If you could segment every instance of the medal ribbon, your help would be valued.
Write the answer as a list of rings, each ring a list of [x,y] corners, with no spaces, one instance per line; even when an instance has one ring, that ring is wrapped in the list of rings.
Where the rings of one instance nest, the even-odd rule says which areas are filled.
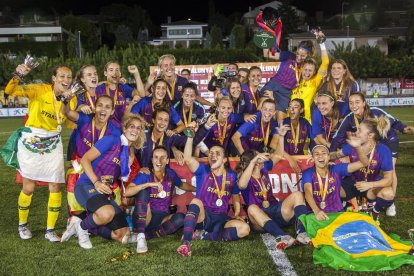
[[[257,109],[257,103],[258,105],[256,97],[255,92],[253,92],[253,91],[250,87],[249,85],[249,90],[253,98],[253,102]],[[240,97],[242,96],[241,94]]]
[[[155,148],[155,143],[156,145],[157,140],[155,140],[154,134],[152,131],[151,136],[151,137],[153,144],[152,150],[153,149]],[[158,145],[163,145],[163,144],[164,132],[159,140]]]
[[[114,109],[117,103],[118,91],[118,85],[116,85],[116,87],[113,99],[114,99]],[[111,96],[110,94],[109,85],[106,84],[105,86],[106,88],[106,95]]]
[[[323,117],[324,124],[325,126],[325,130],[326,140],[329,141],[330,139],[330,135],[332,128],[333,122],[328,119],[324,116]],[[329,129],[328,133],[326,133],[326,121],[329,121]]]
[[[319,187],[320,189],[321,201],[324,202],[328,191],[329,179],[329,173],[328,171],[325,179],[324,186],[322,186],[322,180],[320,174],[317,172],[316,172],[318,180]]]
[[[223,129],[224,130],[221,130],[220,123],[220,122],[217,123],[218,131],[218,139],[221,145],[223,145],[227,130],[227,118],[224,124]]]
[[[86,94],[89,101],[90,105],[94,112],[95,109],[94,102],[93,102],[90,94],[89,91],[86,91]]]
[[[337,100],[341,100],[343,99],[342,92],[343,87],[344,83],[342,79],[341,84],[338,92],[336,89],[336,85],[335,87],[335,91]]]
[[[268,122],[267,129],[266,128],[266,133],[265,133],[263,125],[263,122],[261,122],[261,131],[264,143],[264,146],[267,146],[268,144],[269,137],[270,131],[270,122]]]
[[[211,173],[213,177],[214,182],[216,187],[216,194],[220,200],[225,193],[225,189],[226,175],[226,169],[223,170],[222,178],[222,182],[221,191],[215,175],[212,171]]]
[[[129,165],[129,149],[128,140],[123,133],[120,137],[121,141],[120,157],[120,161],[121,177],[122,181],[127,181],[129,177],[130,171],[131,171]]]
[[[301,69],[299,68],[297,63],[295,61],[295,65],[294,69],[296,78],[297,83],[296,81],[296,85],[297,87],[300,83],[300,77]]]
[[[94,140],[95,132],[95,118],[93,118],[92,121],[92,146],[94,145],[95,139]],[[100,133],[98,140],[100,140],[104,135],[106,131],[107,126],[107,122],[106,122]]]
[[[294,141],[294,146],[295,152],[297,151],[300,133],[300,123],[299,120],[296,128],[296,133],[293,126],[292,121],[291,122],[291,127],[292,137]]]
[[[353,114],[356,127],[357,127],[357,131],[359,128],[360,123],[359,123],[358,119],[355,114]]]
[[[192,115],[193,111],[193,104],[191,105],[188,116],[188,118],[187,120],[186,114],[184,108],[184,103],[182,109],[183,114],[183,118],[185,126],[188,127],[188,126],[191,122]]]
[[[168,88],[167,86],[167,92],[170,98],[171,103],[172,102],[174,98],[175,90],[175,85],[177,80],[177,76],[176,76],[174,81],[173,82],[171,86],[171,93]]]
[[[365,181],[369,181],[367,179],[369,172],[370,167],[374,154],[374,150],[375,152],[376,144],[371,151],[370,153],[369,162],[365,172]]]
[[[156,178],[155,172],[154,175],[153,173],[154,179],[156,182],[160,182],[163,188],[164,191],[164,182],[163,184],[165,176],[165,171],[164,173],[163,171],[162,176],[159,180],[157,176]]]
[[[267,190],[265,185],[261,177],[258,179],[252,176],[253,178],[258,184],[261,190],[260,192],[264,199],[264,201],[267,201]]]

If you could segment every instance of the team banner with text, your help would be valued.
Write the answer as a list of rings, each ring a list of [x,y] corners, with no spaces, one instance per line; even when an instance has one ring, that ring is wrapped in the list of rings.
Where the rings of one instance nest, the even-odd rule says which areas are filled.
[[[204,98],[209,101],[213,102],[214,98],[214,93],[207,90],[209,80],[214,74],[213,70],[215,65],[175,65],[175,70],[179,76],[182,69],[189,69],[191,72],[191,78],[190,80],[198,85],[198,89],[200,96]],[[262,79],[261,84],[263,85],[277,72],[280,62],[262,62],[260,63],[237,63],[240,68],[249,68],[253,66],[258,66],[262,71]],[[159,66],[150,66],[150,74],[159,72]],[[221,65],[227,65],[226,63]]]
[[[301,190],[300,180],[301,182],[301,173],[296,173],[290,166],[288,160],[280,160],[269,173],[269,175],[274,195],[277,199],[282,200],[284,199],[293,192]],[[171,169],[175,171],[182,180],[196,187],[196,178],[190,171],[186,165],[181,166],[174,161],[176,160],[171,160],[170,165]],[[173,200],[173,204],[178,205],[178,211],[185,211],[185,206],[189,204],[194,197],[193,193],[186,192],[177,188],[176,191],[177,196]],[[298,164],[302,171],[314,165],[312,163],[307,164],[308,156],[295,156],[297,160]],[[239,161],[239,158],[229,158],[231,168],[235,170],[236,166]],[[207,158],[200,158],[199,162],[207,163]]]

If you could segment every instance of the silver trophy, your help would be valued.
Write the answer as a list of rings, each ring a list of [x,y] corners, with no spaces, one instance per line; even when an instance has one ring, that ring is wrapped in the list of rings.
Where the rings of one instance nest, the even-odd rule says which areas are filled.
[[[414,255],[414,227],[413,229],[409,229],[408,232],[410,238],[413,244],[409,252],[410,255]]]
[[[193,138],[195,137],[195,129],[192,127],[186,127],[183,131],[183,132],[186,137]],[[196,120],[196,121],[199,126],[203,125],[208,119],[211,114],[210,114],[207,112],[206,112],[203,117]]]
[[[326,41],[326,37],[325,35],[321,35],[320,37],[319,33],[321,30],[321,28],[319,27],[312,29],[309,31],[316,36],[317,36],[317,42],[320,44],[325,42]]]
[[[56,97],[57,100],[66,103],[68,103],[70,99],[86,92],[86,90],[79,82],[75,81],[69,86],[69,91],[70,89],[71,93],[68,97],[68,95],[60,95]]]
[[[38,60],[30,55],[26,55],[26,56],[23,63],[24,64],[31,70],[32,70],[38,66],[39,64]],[[13,71],[13,76],[17,76],[21,79],[27,74],[24,74],[20,72],[15,71],[14,73]]]

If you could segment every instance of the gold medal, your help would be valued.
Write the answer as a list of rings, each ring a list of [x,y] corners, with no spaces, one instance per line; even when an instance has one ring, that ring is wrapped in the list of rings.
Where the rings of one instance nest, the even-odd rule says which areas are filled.
[[[165,198],[166,196],[166,192],[163,190],[164,191],[160,191],[158,195],[159,198]]]
[[[264,208],[268,208],[270,206],[269,201],[266,200],[262,202],[263,209]]]
[[[320,206],[320,207],[322,210],[326,208],[326,204],[325,201],[321,201]]]
[[[61,132],[62,131],[62,127],[59,123],[59,126],[58,124],[56,128],[57,132]]]
[[[223,204],[223,202],[220,198],[216,200],[216,206],[221,207]]]

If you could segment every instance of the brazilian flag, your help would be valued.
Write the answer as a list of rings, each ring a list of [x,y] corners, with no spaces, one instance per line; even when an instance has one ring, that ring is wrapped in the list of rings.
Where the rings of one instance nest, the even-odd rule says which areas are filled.
[[[343,213],[333,213],[327,214],[330,220],[324,221],[318,221],[314,214],[304,215],[300,217],[310,238],[315,248],[313,254],[314,263],[337,270],[364,271],[370,271],[393,270],[405,264],[414,265],[414,257],[408,254],[411,247],[411,242],[403,242],[392,238],[379,228],[371,217],[362,213],[345,212]]]

